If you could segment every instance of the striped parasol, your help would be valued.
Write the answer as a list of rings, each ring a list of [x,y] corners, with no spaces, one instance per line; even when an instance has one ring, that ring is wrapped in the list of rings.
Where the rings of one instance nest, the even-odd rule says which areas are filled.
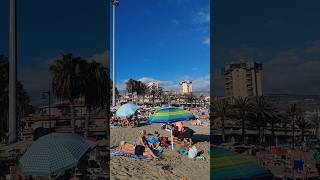
[[[165,107],[167,108],[162,108],[156,111],[152,116],[148,118],[147,122],[151,124],[153,123],[170,124],[182,121],[186,121],[191,119],[195,119],[195,116],[191,113],[188,111],[175,107]],[[173,140],[172,129],[171,131],[171,138],[172,150],[173,148]]]
[[[248,156],[240,154],[220,148],[216,147],[212,147],[210,152],[211,160],[211,179],[216,180],[221,180],[219,179],[228,180],[235,179],[240,180],[263,179],[273,179],[272,173],[255,163],[255,161]]]
[[[80,159],[87,151],[90,147],[81,136],[77,134],[65,133],[52,133],[41,137],[31,145],[20,159],[19,162],[19,166],[21,170],[24,175],[39,176],[50,176],[74,167],[76,167]]]
[[[151,123],[155,123],[170,124],[182,121],[186,121],[191,119],[195,119],[195,117],[191,112],[175,107],[165,107],[167,108],[162,108],[156,111],[152,116],[148,118],[148,122]]]

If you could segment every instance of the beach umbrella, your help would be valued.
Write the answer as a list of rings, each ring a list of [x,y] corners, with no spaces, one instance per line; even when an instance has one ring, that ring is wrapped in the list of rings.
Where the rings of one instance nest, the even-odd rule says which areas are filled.
[[[234,152],[221,148],[215,147],[211,147],[210,155],[211,157],[211,179],[219,180],[222,179],[226,180],[231,179],[245,180],[258,179],[273,179],[273,174],[267,170],[263,167],[258,165],[251,157]]]
[[[188,111],[175,107],[165,107],[167,108],[162,108],[156,111],[152,116],[148,118],[147,122],[151,124],[153,123],[170,124],[182,121],[187,121],[191,119],[195,119],[195,116],[191,113]],[[171,132],[172,148],[173,150],[173,141],[172,130],[169,132]]]
[[[48,176],[55,175],[58,173],[77,166],[80,159],[87,151],[90,147],[81,136],[77,134],[65,133],[52,133],[41,137],[33,143],[22,156],[19,161],[19,166],[23,174],[27,176]]]
[[[134,114],[135,114],[138,109],[138,106],[134,104],[130,103],[128,103],[123,105],[116,111],[116,115],[121,118],[125,118],[129,117]]]

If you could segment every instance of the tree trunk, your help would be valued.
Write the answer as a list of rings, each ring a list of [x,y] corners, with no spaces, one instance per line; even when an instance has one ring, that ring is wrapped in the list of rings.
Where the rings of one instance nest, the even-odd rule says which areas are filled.
[[[155,107],[155,95],[153,95],[152,98],[153,103],[153,107]]]
[[[303,127],[301,130],[301,142],[305,141],[304,140],[305,129]]]
[[[272,130],[271,128],[272,132],[272,142],[271,142],[273,146],[275,143],[275,135],[274,128],[274,124],[272,121],[271,126]]]
[[[85,123],[85,137],[88,137],[89,133],[89,124],[91,120],[91,109],[89,106],[87,109],[87,115]]]
[[[292,146],[294,149],[295,143],[295,127],[294,116],[292,119]]]
[[[245,138],[246,134],[245,129],[245,118],[243,114],[242,119],[242,141],[243,145],[245,142]]]
[[[75,133],[75,111],[74,102],[72,99],[70,102],[71,104],[71,108],[70,106],[71,110],[71,123],[72,133]]]
[[[225,130],[224,117],[221,118],[222,123],[221,121],[222,125],[222,142],[225,143],[226,142],[225,137]]]
[[[261,146],[262,142],[262,139],[261,126],[258,127],[259,133],[259,143]]]

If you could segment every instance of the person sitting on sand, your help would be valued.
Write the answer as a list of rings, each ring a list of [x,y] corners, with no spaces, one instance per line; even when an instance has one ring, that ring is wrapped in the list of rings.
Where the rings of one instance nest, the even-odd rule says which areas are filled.
[[[156,131],[155,131],[153,136],[148,139],[150,143],[151,148],[158,150],[161,144],[160,139],[160,134]]]
[[[131,154],[147,156],[148,158],[157,160],[158,158],[153,152],[149,146],[148,142],[147,141],[145,135],[146,137],[146,132],[145,130],[141,130],[139,135],[136,140],[136,144],[125,143],[124,141],[121,142],[119,151]]]
[[[184,127],[183,123],[182,122],[178,122],[177,121],[176,126],[173,127],[173,136],[174,136],[173,140],[175,144],[182,144],[182,145],[187,147],[191,147],[193,143],[192,141],[192,137],[194,133],[195,132],[191,129],[187,127]]]

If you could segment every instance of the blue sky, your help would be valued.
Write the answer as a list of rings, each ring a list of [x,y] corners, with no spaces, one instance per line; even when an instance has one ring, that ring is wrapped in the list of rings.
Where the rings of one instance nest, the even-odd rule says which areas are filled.
[[[223,95],[223,77],[219,75],[218,70],[230,61],[234,61],[240,58],[250,58],[263,63],[262,80],[262,86],[264,94],[273,93],[315,94],[320,93],[320,29],[319,16],[320,18],[320,1],[316,0],[301,1],[297,0],[266,0],[262,1],[248,0],[215,0],[215,17],[211,19],[214,23],[214,40],[212,44],[214,48],[214,63],[215,75],[213,79],[214,85],[213,93],[219,95]]]
[[[23,82],[31,98],[33,104],[38,104],[42,102],[41,97],[41,92],[48,90],[50,82],[49,69],[49,65],[63,53],[72,53],[76,56],[94,58],[94,55],[100,53],[100,59],[106,59],[102,52],[106,52],[107,41],[106,30],[107,10],[106,1],[100,0],[55,0],[47,1],[31,0],[25,1],[21,0],[17,0],[18,42],[18,79]],[[0,54],[8,55],[8,41],[9,19],[9,1],[0,1]]]
[[[116,76],[118,87],[123,90],[125,81],[130,78],[139,79],[145,81],[154,79],[159,81],[161,86],[171,89],[177,89],[178,82],[185,79],[194,81],[194,90],[209,90],[210,54],[209,47],[210,15],[209,0],[142,0],[138,1],[126,0],[122,0],[116,10]]]
[[[117,12],[117,78],[121,89],[121,83],[129,78],[142,79],[148,79],[153,78],[160,81],[163,86],[170,88],[176,88],[177,82],[183,79],[195,80],[195,88],[209,90],[209,0],[141,0],[137,1],[127,0],[122,0]],[[30,0],[26,1],[17,0],[18,22],[18,79],[23,82],[31,98],[33,104],[41,103],[41,92],[46,90],[50,87],[49,65],[63,53],[68,53],[105,63],[107,42],[106,30],[107,12],[106,0],[55,0],[48,1]],[[9,1],[0,1],[0,54],[8,55],[9,7]]]

